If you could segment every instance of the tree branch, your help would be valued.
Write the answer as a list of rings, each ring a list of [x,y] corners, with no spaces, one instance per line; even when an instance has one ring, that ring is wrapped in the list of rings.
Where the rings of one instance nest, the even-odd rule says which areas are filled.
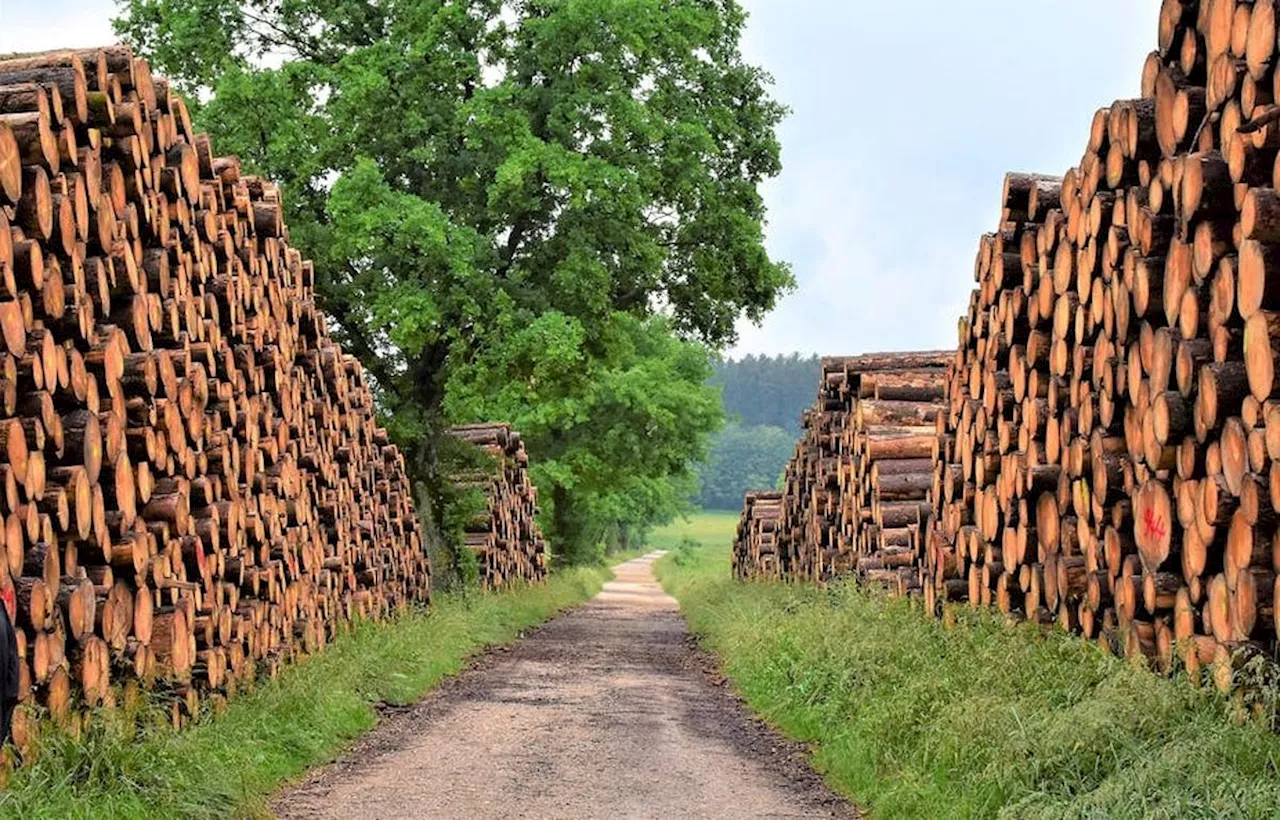
[[[357,333],[351,322],[351,308],[346,302],[327,298],[323,307],[330,317],[337,322],[342,331],[342,341],[350,348],[348,352],[353,353],[381,384],[386,385],[390,374],[385,363],[385,357],[379,355],[370,342],[363,334]]]
[[[274,37],[254,28],[254,35],[268,45],[280,48],[290,49],[300,56],[318,62],[333,62],[321,57],[318,44],[313,41],[309,44],[297,42],[293,33],[283,28],[277,23],[256,14],[242,7],[241,14],[253,24],[266,27],[269,31],[274,32]]]
[[[513,223],[507,242],[502,252],[502,261],[496,273],[499,278],[506,278],[514,264],[515,256],[519,249],[529,225],[530,219],[528,212],[522,212]]]

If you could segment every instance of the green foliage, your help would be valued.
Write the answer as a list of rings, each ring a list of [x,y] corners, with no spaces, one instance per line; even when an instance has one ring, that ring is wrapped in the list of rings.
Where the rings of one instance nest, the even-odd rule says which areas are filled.
[[[0,816],[28,818],[137,818],[170,817],[216,818],[266,814],[266,799],[283,783],[300,775],[306,768],[332,758],[355,737],[374,726],[377,704],[411,704],[446,676],[459,672],[467,658],[488,646],[510,643],[528,628],[597,593],[609,571],[599,568],[580,568],[555,574],[547,583],[499,593],[441,596],[429,615],[416,610],[384,623],[361,623],[325,649],[231,702],[225,714],[205,717],[189,730],[173,732],[160,716],[137,727],[131,717],[106,712],[78,739],[49,733],[35,763],[18,771],[0,795]]]
[[[744,492],[750,489],[772,489],[795,448],[795,436],[781,427],[763,426],[746,426],[730,423],[713,438],[709,456],[699,467],[700,490],[696,499],[699,506],[710,509],[742,510]]]
[[[494,475],[500,467],[495,459],[485,451],[452,436],[444,436],[437,441],[434,467],[449,480],[424,484],[419,486],[433,488],[424,501],[434,509],[440,510],[439,528],[446,550],[432,556],[433,586],[447,590],[459,585],[464,588],[479,581],[480,569],[476,554],[463,546],[467,526],[485,515],[489,501],[484,483],[472,477]]]
[[[922,613],[914,602],[890,599],[846,585],[825,590],[780,584],[737,584],[729,577],[728,539],[696,553],[696,562],[664,560],[657,567],[664,585],[678,600],[692,627],[721,658],[726,673],[753,709],[791,736],[814,744],[814,762],[833,786],[880,817],[1145,818],[1280,817],[1280,737],[1259,722],[1233,720],[1237,706],[1193,690],[1184,679],[1164,679],[1075,638],[1028,625],[1011,626],[987,613],[963,613],[952,627]]]
[[[786,429],[795,439],[799,436],[802,414],[814,401],[820,376],[820,359],[816,355],[806,357],[794,354],[773,356],[749,355],[738,360],[728,359],[716,362],[713,383],[721,386],[726,415],[744,426],[766,426]]]
[[[699,491],[695,498],[696,504],[705,509],[740,510],[746,490],[775,488],[798,439],[803,411],[812,404],[820,371],[819,357],[748,355],[740,360],[725,359],[715,362],[712,384],[720,388],[728,423],[712,440],[709,457],[699,466]]]
[[[699,546],[699,542],[690,537],[686,536],[680,540],[672,551],[672,561],[678,566],[686,566],[695,560],[695,553]]]
[[[589,560],[597,554],[611,522],[642,524],[670,514],[687,497],[694,480],[689,459],[703,456],[707,434],[720,423],[721,411],[713,390],[705,386],[709,370],[704,350],[674,338],[660,320],[641,321],[616,313],[607,337],[607,350],[594,357],[586,352],[581,323],[561,314],[546,314],[527,327],[504,335],[511,343],[492,347],[456,380],[446,405],[452,418],[508,418],[522,431],[528,448],[542,456],[530,464],[535,483],[552,491],[540,496],[558,553],[572,561]],[[525,363],[520,379],[494,379],[492,370],[507,370]]]
[[[510,420],[524,431],[546,502],[552,545],[571,558],[588,557],[609,534],[620,541],[676,510],[691,485],[686,464],[700,456],[714,424],[713,397],[698,387],[706,378],[706,350],[732,342],[736,319],[760,319],[793,280],[786,266],[770,259],[763,245],[764,206],[757,187],[781,168],[775,129],[785,110],[768,96],[769,76],[743,61],[738,48],[746,16],[735,0],[410,0],[259,3],[254,0],[124,0],[118,30],[186,88],[202,92],[198,123],[210,130],[219,151],[238,154],[249,168],[283,183],[292,240],[315,259],[321,296],[345,343],[375,378],[389,423],[418,476],[439,483],[433,439],[447,420]]]

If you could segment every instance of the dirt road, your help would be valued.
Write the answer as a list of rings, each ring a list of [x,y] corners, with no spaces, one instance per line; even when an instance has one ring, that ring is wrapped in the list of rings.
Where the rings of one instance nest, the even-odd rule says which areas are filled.
[[[284,818],[666,818],[849,817],[854,811],[830,792],[804,762],[803,753],[748,716],[732,694],[708,673],[706,658],[693,647],[676,604],[654,581],[649,556],[618,566],[617,577],[592,601],[530,634],[508,651],[493,653],[413,707],[391,716],[343,759],[318,771],[296,789],[280,795],[273,806]]]

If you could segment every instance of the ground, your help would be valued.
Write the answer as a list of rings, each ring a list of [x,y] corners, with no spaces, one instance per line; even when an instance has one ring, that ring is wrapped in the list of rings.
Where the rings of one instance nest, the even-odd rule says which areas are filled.
[[[652,556],[619,565],[616,579],[593,601],[533,632],[506,651],[493,653],[416,705],[393,713],[344,757],[278,797],[273,807],[285,818],[395,817],[852,817],[855,811],[829,790],[807,765],[805,751],[749,716],[692,641],[675,603],[653,580]],[[723,539],[730,530],[718,516],[698,519],[695,538]],[[690,530],[688,525],[656,534],[655,543],[665,543]]]

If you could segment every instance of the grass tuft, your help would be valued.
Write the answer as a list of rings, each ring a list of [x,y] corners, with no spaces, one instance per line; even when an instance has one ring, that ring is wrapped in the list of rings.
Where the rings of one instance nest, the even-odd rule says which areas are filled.
[[[610,572],[603,568],[570,569],[553,574],[547,583],[496,594],[458,594],[441,597],[430,613],[414,611],[382,623],[362,623],[342,635],[323,652],[286,669],[277,679],[260,683],[251,692],[233,700],[222,715],[207,717],[186,731],[175,732],[158,722],[105,714],[76,740],[53,732],[42,738],[37,761],[15,773],[0,797],[0,816],[30,818],[121,818],[266,816],[269,796],[284,783],[299,777],[309,767],[331,759],[376,722],[375,704],[410,704],[446,676],[458,672],[470,657],[489,646],[511,643],[526,629],[597,593]]]
[[[953,627],[925,615],[914,602],[892,599],[845,584],[826,590],[782,584],[737,584],[729,576],[730,529],[717,516],[661,533],[677,545],[687,532],[701,546],[679,550],[658,563],[659,577],[751,707],[791,737],[813,743],[813,761],[832,786],[878,817],[1008,817],[1012,818],[1121,817],[1280,817],[1280,737],[1258,723],[1231,721],[1232,704],[1109,655],[1088,642],[1028,625],[1012,626],[988,613],[962,612]]]

